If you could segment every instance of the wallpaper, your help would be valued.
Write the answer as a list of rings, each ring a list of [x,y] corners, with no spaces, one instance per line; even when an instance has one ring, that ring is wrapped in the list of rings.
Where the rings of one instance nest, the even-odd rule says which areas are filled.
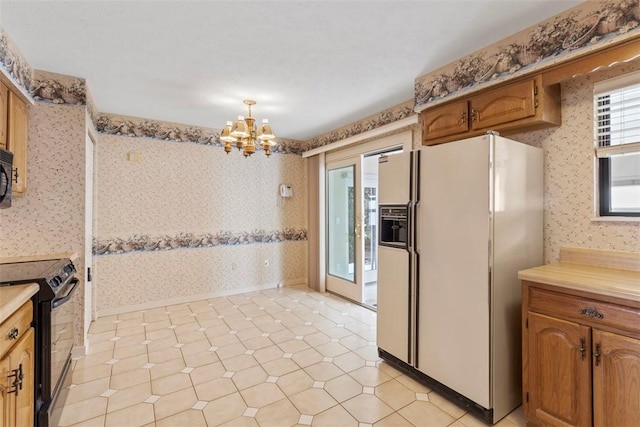
[[[559,261],[559,251],[562,246],[569,246],[599,249],[640,252],[640,222],[619,222],[593,221],[595,201],[594,178],[595,168],[593,126],[593,83],[629,72],[640,70],[640,63],[636,63],[620,64],[610,69],[581,76],[562,83],[562,123],[561,127],[509,136],[513,139],[544,148],[544,255],[545,263],[555,262]]]
[[[504,80],[580,56],[590,52],[640,35],[640,0],[604,0],[600,1],[586,1],[565,12],[462,58],[456,62],[419,77],[415,81],[415,110],[420,111],[427,107],[465,94]]]
[[[27,92],[31,88],[34,72],[29,64],[9,37],[2,27],[0,27],[0,65],[13,80]]]
[[[84,107],[73,107],[62,105],[37,103],[29,109],[28,173],[29,185],[25,198],[14,198],[10,209],[0,209],[0,256],[5,257],[25,255],[38,255],[67,252],[76,252],[79,256],[75,264],[79,272],[78,277],[81,281],[72,300],[61,308],[63,313],[75,315],[76,345],[84,345],[83,319],[84,289],[83,273],[85,264],[84,260],[85,150],[85,124],[86,116]]]
[[[378,113],[364,118],[348,125],[318,136],[312,139],[307,141],[306,149],[308,150],[326,145],[388,124],[405,118],[415,114],[413,110],[413,100],[409,100],[402,103],[382,111]]]
[[[99,133],[96,151],[96,190],[94,250],[97,286],[97,309],[99,313],[122,306],[164,301],[170,298],[184,298],[268,284],[306,282],[307,220],[306,191],[307,174],[304,160],[300,155],[283,154],[267,157],[259,153],[246,159],[237,151],[227,154],[214,145]],[[289,184],[293,190],[293,197],[280,198],[279,184]]]
[[[215,129],[193,126],[118,115],[100,113],[96,123],[97,131],[108,134],[138,137],[154,138],[154,139],[206,145],[212,145],[218,147],[225,146],[219,139],[220,131]],[[306,144],[300,141],[278,137],[271,149],[272,153],[287,154],[301,154]],[[264,155],[262,147],[256,145],[256,154]]]

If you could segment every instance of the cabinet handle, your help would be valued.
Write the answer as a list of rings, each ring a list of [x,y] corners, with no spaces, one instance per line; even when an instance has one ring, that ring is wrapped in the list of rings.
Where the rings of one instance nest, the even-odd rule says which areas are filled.
[[[591,307],[586,307],[588,308],[584,308],[579,311],[580,314],[585,315],[591,318],[596,318],[600,319],[604,318],[604,315],[599,312],[595,308]]]
[[[9,340],[14,340],[18,338],[19,334],[19,329],[15,327],[13,327],[9,333],[8,336]]]
[[[14,168],[12,169],[13,173],[13,182],[17,184],[18,182],[18,168]]]
[[[580,347],[578,350],[580,351],[581,355],[581,360],[585,360],[585,351],[586,353],[585,344],[585,340],[583,337],[580,341]]]
[[[23,370],[22,368],[22,364],[20,364],[18,368],[12,370],[13,373],[8,375],[8,378],[14,377],[14,381],[11,384],[12,387],[14,387],[13,389],[8,391],[8,393],[15,393],[17,397],[19,394],[19,390],[22,390],[22,384],[24,376]]]
[[[601,357],[600,348],[600,344],[596,344],[595,347],[594,358],[595,362],[595,366],[599,366],[600,362],[600,355]]]
[[[467,113],[465,112],[463,112],[460,117],[460,124],[465,124],[467,119]]]
[[[472,122],[475,122],[477,119],[477,112],[476,110],[472,108],[471,113]]]

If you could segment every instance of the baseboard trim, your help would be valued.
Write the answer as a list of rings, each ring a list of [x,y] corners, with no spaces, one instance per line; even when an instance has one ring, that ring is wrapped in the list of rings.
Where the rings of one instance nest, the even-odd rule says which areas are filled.
[[[98,309],[96,313],[97,318],[103,317],[136,311],[152,309],[165,306],[192,302],[204,299],[208,299],[228,296],[257,291],[278,288],[302,285],[307,285],[307,278],[302,279],[294,279],[276,283],[270,283],[256,286],[219,291],[209,293],[192,295],[148,302],[144,303],[120,307],[103,309]]]

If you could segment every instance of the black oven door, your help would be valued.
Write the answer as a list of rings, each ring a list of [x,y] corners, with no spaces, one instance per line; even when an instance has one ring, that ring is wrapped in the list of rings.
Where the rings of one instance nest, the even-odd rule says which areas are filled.
[[[46,412],[47,426],[57,426],[62,410],[65,403],[71,382],[70,366],[71,362],[71,353],[74,343],[74,313],[71,305],[66,303],[71,299],[79,283],[78,279],[73,278],[56,298],[50,301],[51,317],[50,354],[50,368],[49,383],[51,400]]]

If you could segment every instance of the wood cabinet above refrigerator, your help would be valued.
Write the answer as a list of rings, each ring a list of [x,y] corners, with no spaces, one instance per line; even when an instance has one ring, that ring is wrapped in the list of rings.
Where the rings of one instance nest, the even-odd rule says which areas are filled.
[[[559,84],[543,87],[541,74],[472,95],[464,99],[427,109],[421,113],[423,128],[423,145],[433,145],[482,134],[489,130],[499,131],[503,135],[553,126],[561,125],[560,92]]]

